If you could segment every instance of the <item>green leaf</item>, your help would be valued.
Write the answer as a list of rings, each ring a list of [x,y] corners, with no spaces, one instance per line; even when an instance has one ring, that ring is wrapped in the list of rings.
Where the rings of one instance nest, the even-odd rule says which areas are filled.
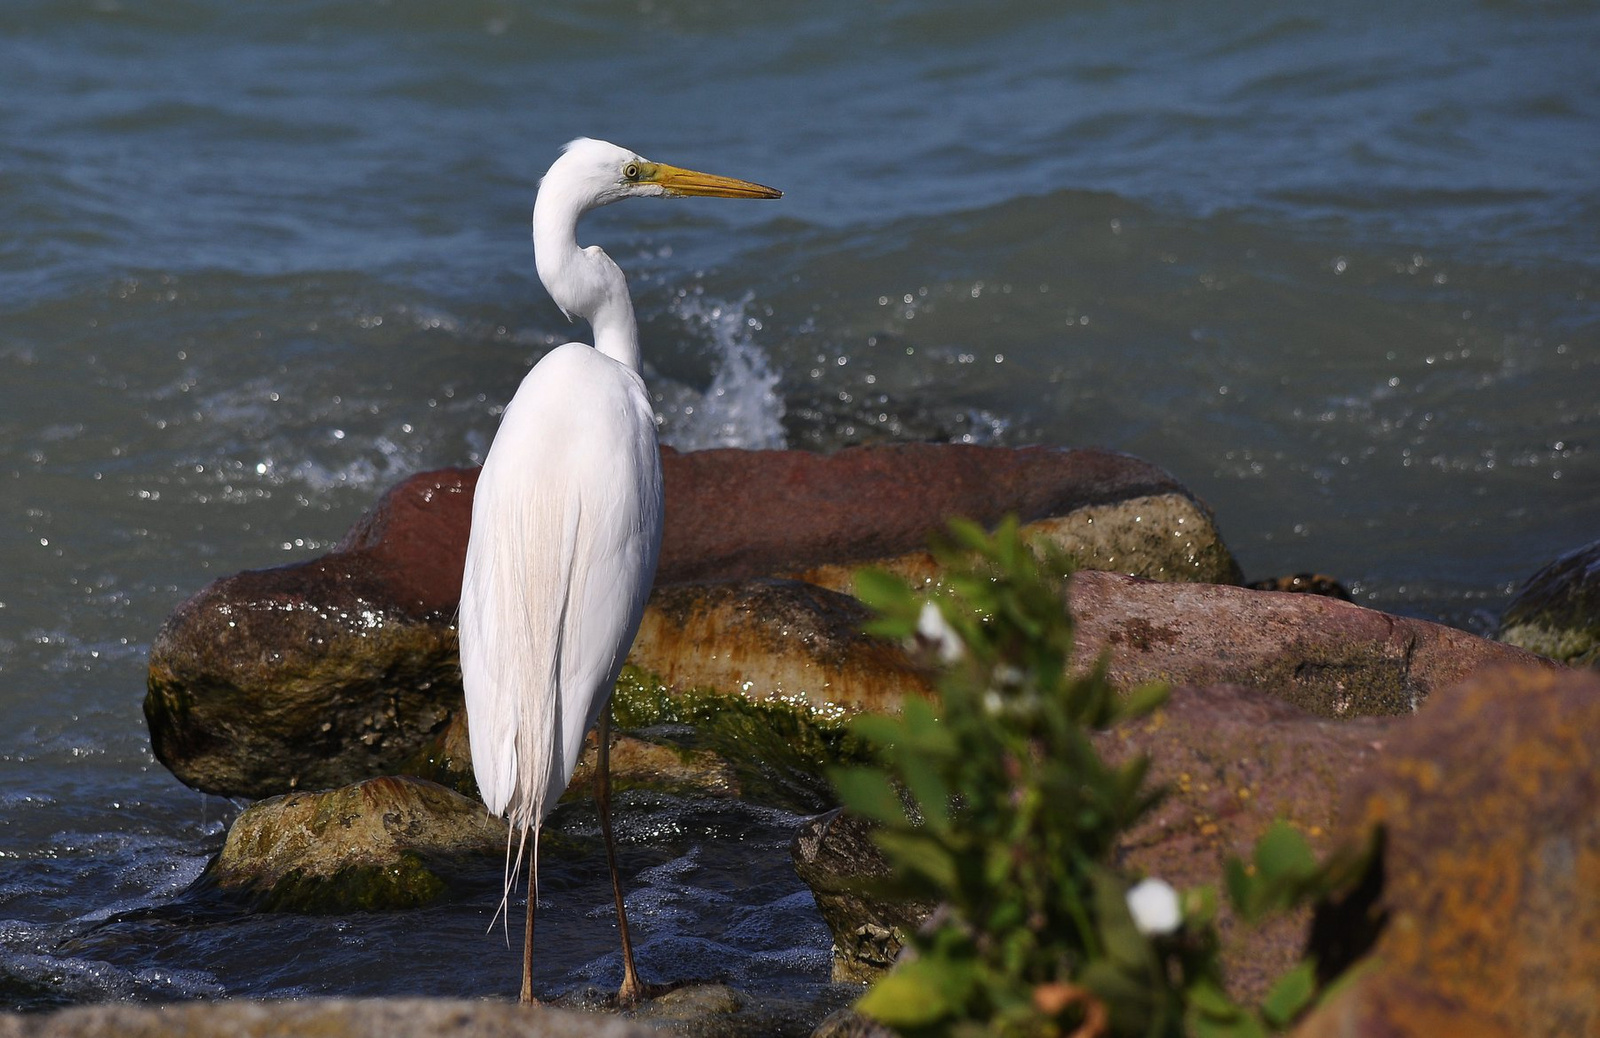
[[[1185,993],[1188,1004],[1202,1015],[1216,1020],[1225,1022],[1237,1019],[1244,1015],[1244,1010],[1239,1006],[1214,982],[1207,978],[1202,978],[1190,986]]]
[[[1267,1022],[1277,1029],[1285,1028],[1305,1009],[1315,995],[1317,986],[1315,961],[1307,959],[1282,976],[1273,986],[1261,1004],[1261,1011]]]
[[[1149,683],[1138,687],[1124,697],[1118,711],[1119,719],[1134,719],[1148,715],[1166,703],[1170,694],[1170,687],[1163,683]]]
[[[833,769],[831,776],[843,804],[863,817],[888,824],[904,825],[906,821],[904,809],[896,790],[883,772],[872,768]]]
[[[857,716],[850,721],[850,728],[857,737],[876,746],[891,746],[901,741],[904,730],[901,721],[897,718],[879,714],[866,713]]]
[[[1235,857],[1230,857],[1224,864],[1224,879],[1229,899],[1237,912],[1247,920],[1253,919],[1255,914],[1256,886],[1252,878],[1248,873],[1242,861]]]
[[[1106,955],[1114,963],[1131,972],[1148,973],[1153,963],[1153,953],[1148,939],[1136,928],[1127,904],[1126,884],[1122,877],[1109,869],[1096,868],[1092,875],[1094,913]]]
[[[1267,1038],[1266,1031],[1258,1019],[1249,1015],[1242,1015],[1234,1019],[1223,1021],[1203,1016],[1195,1017],[1188,1021],[1187,1031],[1196,1038]]]
[[[1318,870],[1316,858],[1303,836],[1287,822],[1279,820],[1273,823],[1257,842],[1253,858],[1261,875],[1270,880],[1309,877]]]
[[[960,968],[943,961],[929,958],[920,958],[902,963],[878,981],[857,1003],[858,1010],[893,1028],[924,1027],[958,1012],[972,983],[970,968]]]
[[[864,568],[856,571],[854,581],[855,597],[878,613],[910,615],[916,610],[916,599],[910,588],[903,579],[885,571],[873,568]]]
[[[873,834],[874,840],[900,871],[920,875],[936,886],[947,891],[953,890],[957,884],[958,872],[955,860],[950,851],[929,834],[921,831],[902,831],[880,830]]]

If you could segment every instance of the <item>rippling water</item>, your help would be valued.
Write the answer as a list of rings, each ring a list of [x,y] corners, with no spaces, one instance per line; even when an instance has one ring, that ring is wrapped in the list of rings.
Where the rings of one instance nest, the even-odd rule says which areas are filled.
[[[214,577],[325,551],[385,486],[412,471],[480,459],[503,404],[532,360],[573,333],[535,283],[526,226],[537,177],[569,137],[601,135],[657,158],[782,186],[781,203],[635,202],[591,216],[585,230],[630,272],[665,439],[687,448],[726,444],[822,448],[899,438],[1114,446],[1158,462],[1206,497],[1250,576],[1321,568],[1351,583],[1363,603],[1484,630],[1517,582],[1560,551],[1593,539],[1600,415],[1600,62],[1600,9],[1589,3],[1378,4],[822,3],[777,7],[688,0],[583,3],[127,0],[15,0],[0,14],[0,692],[0,994],[8,1005],[245,994],[511,992],[515,955],[483,932],[493,897],[472,895],[422,913],[325,919],[207,916],[173,900],[218,843],[234,806],[184,790],[150,756],[139,707],[149,638],[173,605]],[[826,938],[782,850],[792,816],[637,802],[629,850],[647,976],[707,968],[755,988],[800,989],[826,979]],[[606,891],[578,868],[567,878],[543,978],[552,989],[610,976]]]

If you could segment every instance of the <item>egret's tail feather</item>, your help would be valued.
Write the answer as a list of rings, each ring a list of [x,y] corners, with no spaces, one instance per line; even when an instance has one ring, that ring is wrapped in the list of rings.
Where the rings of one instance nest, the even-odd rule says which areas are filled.
[[[514,825],[508,827],[506,862],[503,878],[503,889],[502,896],[486,932],[491,932],[495,923],[504,920],[504,928],[507,944],[509,948],[509,899],[514,890],[528,841],[530,827],[521,827],[514,856],[512,852],[512,838],[518,827]],[[533,834],[533,867],[536,875],[539,824],[531,827]],[[530,884],[529,897],[537,896],[534,887]]]

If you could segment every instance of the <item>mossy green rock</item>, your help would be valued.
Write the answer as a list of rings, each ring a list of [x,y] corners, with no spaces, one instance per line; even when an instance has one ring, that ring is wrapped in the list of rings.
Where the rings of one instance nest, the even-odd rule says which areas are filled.
[[[231,825],[223,847],[200,881],[245,896],[260,910],[315,913],[414,908],[434,900],[448,885],[444,872],[452,861],[503,854],[508,833],[503,821],[489,816],[483,806],[437,784],[408,777],[381,777],[323,792],[290,794],[261,801],[245,810]]]
[[[1518,592],[1502,617],[1497,639],[1573,666],[1600,667],[1600,540],[1559,557],[1528,580]]]

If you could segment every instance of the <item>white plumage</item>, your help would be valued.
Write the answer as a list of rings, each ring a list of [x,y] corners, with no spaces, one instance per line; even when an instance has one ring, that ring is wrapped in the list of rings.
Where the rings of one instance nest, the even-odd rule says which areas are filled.
[[[638,627],[656,568],[662,533],[662,478],[653,411],[640,373],[637,326],[623,273],[601,249],[576,245],[576,221],[594,207],[631,197],[677,195],[779,198],[780,192],[759,185],[654,163],[605,141],[572,141],[542,180],[532,219],[538,275],[562,311],[591,322],[596,344],[568,343],[551,350],[527,375],[506,410],[476,485],[459,616],[460,657],[474,770],[485,804],[521,834],[514,862],[509,847],[504,911],[526,842],[532,838],[522,1001],[531,1001],[532,925],[537,896],[537,842],[540,825],[569,782],[588,731],[600,718]],[[599,796],[623,945],[625,1001],[639,994],[611,846],[603,737]]]

